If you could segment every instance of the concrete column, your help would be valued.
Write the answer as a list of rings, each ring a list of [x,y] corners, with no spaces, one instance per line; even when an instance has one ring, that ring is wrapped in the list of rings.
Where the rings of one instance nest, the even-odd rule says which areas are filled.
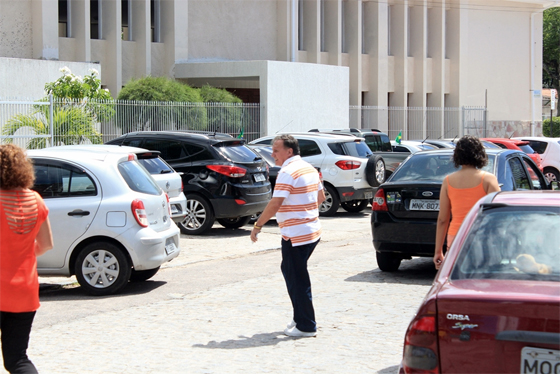
[[[291,0],[278,0],[277,3],[278,25],[277,30],[277,59],[280,61],[290,61],[290,43],[291,23],[290,18]]]
[[[443,108],[445,105],[445,49],[445,0],[442,0],[441,6],[439,5],[433,7],[428,10],[429,14],[428,39],[428,55],[432,61],[432,88],[429,101],[425,104],[430,107],[438,107]],[[434,125],[428,124],[428,127],[435,131],[437,127],[443,135],[447,136],[444,132],[444,113],[442,112],[437,118],[433,116]]]
[[[90,0],[68,0],[70,3],[70,14],[69,16],[71,25],[69,38],[70,37],[75,39],[74,58],[75,61],[84,62],[91,62],[91,25],[90,4]],[[55,18],[58,19],[58,14]]]
[[[304,45],[307,52],[307,62],[314,63],[320,63],[320,0],[308,0],[304,2],[304,10],[303,14],[304,18],[303,22],[304,26]]]
[[[344,13],[345,19],[345,40],[349,56],[350,86],[350,105],[362,106],[362,17],[362,0],[356,0],[352,1],[345,1],[346,8]],[[354,127],[361,128],[361,122],[357,123],[351,123],[349,127]],[[359,122],[361,116],[356,116]]]
[[[106,82],[109,89],[114,97],[116,98],[123,85],[122,78],[122,13],[120,0],[103,0],[102,7],[102,35],[105,42],[105,63],[102,65],[103,77]]]
[[[427,3],[424,1],[415,2],[415,6],[409,7],[410,26],[410,33],[409,48],[414,62],[413,66],[408,66],[409,74],[413,72],[414,78],[413,83],[413,87],[409,87],[410,97],[408,105],[412,107],[426,108],[427,80]],[[414,133],[409,135],[410,138],[426,138],[426,116],[422,115],[420,120],[420,114],[415,110],[415,117],[413,122],[409,121],[409,131],[414,131]],[[425,109],[422,109],[424,115]]]
[[[341,50],[342,46],[342,31],[341,26],[342,0],[325,0],[325,33],[326,31],[325,39],[325,43],[329,58],[328,63],[332,65],[340,66],[342,62]]]
[[[150,7],[150,0],[137,0],[132,2],[132,14],[129,18],[129,33],[131,31],[132,39],[135,43],[135,64],[135,76],[139,78],[151,74],[151,30]]]
[[[400,107],[408,107],[408,101],[407,96],[409,91],[408,82],[408,22],[409,0],[404,0],[392,6],[391,19],[390,25],[391,29],[391,51],[394,57],[394,91],[392,99],[391,106]],[[400,119],[389,124],[394,128],[389,128],[390,131],[402,131],[402,135],[403,139],[407,139],[407,114],[405,110],[398,118]]]
[[[175,63],[180,61],[183,62],[187,61],[189,57],[188,50],[189,37],[188,28],[188,18],[189,0],[160,0],[161,13],[161,40],[165,45],[166,56],[165,57],[165,69],[167,76],[174,78],[174,71]]]
[[[50,59],[57,60],[59,57],[58,34],[58,5],[56,0],[40,0],[31,2],[32,12],[32,18],[33,26],[32,30],[33,34],[33,59]]]

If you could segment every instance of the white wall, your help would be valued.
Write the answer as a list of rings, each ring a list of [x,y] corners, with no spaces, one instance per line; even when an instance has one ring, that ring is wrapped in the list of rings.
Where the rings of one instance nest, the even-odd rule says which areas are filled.
[[[0,5],[0,56],[7,57],[12,57],[33,58],[33,45],[31,0],[9,0],[11,1],[1,0]]]
[[[87,63],[63,61],[53,61],[26,59],[9,58],[0,57],[0,99],[15,98],[39,99],[45,97],[44,88],[45,84],[54,81],[63,75],[59,70],[66,65],[75,75],[83,76],[89,74],[89,69],[96,69],[101,73],[100,65],[95,63]]]

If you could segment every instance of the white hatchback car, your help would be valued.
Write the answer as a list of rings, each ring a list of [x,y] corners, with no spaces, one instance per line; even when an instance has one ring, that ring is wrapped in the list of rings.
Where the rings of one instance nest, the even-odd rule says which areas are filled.
[[[518,139],[528,141],[530,146],[538,153],[542,156],[542,160],[543,173],[550,183],[554,181],[560,182],[560,138],[536,137],[517,137],[513,139]]]
[[[170,218],[170,204],[167,196],[137,159],[136,155],[127,151],[117,152],[101,152],[89,149],[79,150],[72,146],[63,146],[37,150],[30,150],[26,152],[33,162],[36,178],[34,188],[43,198],[48,208],[54,242],[54,248],[38,258],[38,274],[44,276],[70,276],[74,274],[85,291],[93,295],[107,295],[120,291],[130,281],[144,281],[155,275],[162,264],[171,260],[179,255],[180,231]]]

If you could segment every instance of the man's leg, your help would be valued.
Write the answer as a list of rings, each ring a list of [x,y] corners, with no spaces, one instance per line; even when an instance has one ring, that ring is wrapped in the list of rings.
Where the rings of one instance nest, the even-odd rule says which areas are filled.
[[[36,312],[14,313],[4,312],[0,312],[0,327],[1,333],[2,351],[4,362],[4,367],[11,373],[37,373],[37,370],[26,354],[32,323]]]
[[[294,311],[294,320],[298,329],[304,332],[312,332],[316,331],[316,325],[313,305],[312,300],[311,284],[307,267],[308,260],[319,241],[307,245],[292,247],[290,241],[282,241],[282,253],[283,257],[282,266],[282,270],[286,283]]]

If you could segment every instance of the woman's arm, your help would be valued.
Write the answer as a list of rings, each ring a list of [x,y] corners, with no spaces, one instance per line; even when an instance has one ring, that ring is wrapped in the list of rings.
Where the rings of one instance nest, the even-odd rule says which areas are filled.
[[[436,240],[435,251],[433,261],[435,265],[436,269],[439,269],[444,258],[443,251],[443,246],[447,232],[450,220],[451,211],[450,201],[447,192],[447,178],[445,178],[442,184],[440,195],[440,201],[439,212],[437,221],[436,234]]]
[[[35,248],[35,252],[36,256],[40,256],[49,250],[53,248],[53,241],[50,223],[48,216],[42,224],[40,228],[36,237],[35,244],[36,242]]]
[[[495,175],[494,175],[490,173],[486,173],[484,176],[485,188],[486,193],[488,194],[494,192],[501,191],[498,181]]]

